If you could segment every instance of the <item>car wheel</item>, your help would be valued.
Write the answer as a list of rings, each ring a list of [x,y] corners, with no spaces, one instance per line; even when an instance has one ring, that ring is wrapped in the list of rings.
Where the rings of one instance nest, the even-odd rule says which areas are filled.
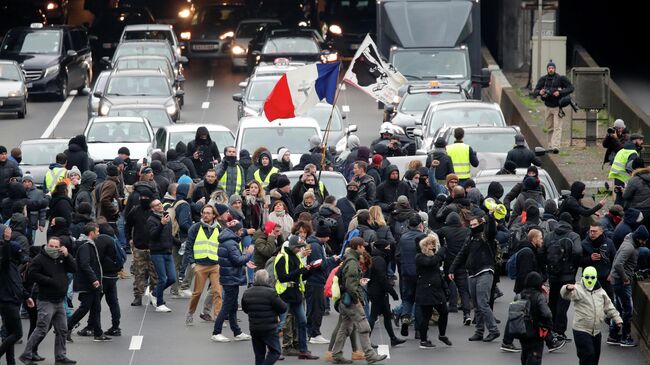
[[[24,119],[26,115],[27,109],[26,104],[27,106],[27,101],[25,98],[22,111],[17,112],[17,118],[20,119]]]
[[[61,79],[61,83],[59,92],[57,95],[57,99],[61,101],[65,101],[68,96],[69,93],[68,88],[68,80],[66,75],[63,75]]]

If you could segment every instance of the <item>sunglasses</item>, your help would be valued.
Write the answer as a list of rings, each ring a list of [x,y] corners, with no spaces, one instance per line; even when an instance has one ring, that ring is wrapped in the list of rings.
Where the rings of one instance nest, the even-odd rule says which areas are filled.
[[[596,276],[585,276],[582,278],[589,280],[595,280],[596,278]]]

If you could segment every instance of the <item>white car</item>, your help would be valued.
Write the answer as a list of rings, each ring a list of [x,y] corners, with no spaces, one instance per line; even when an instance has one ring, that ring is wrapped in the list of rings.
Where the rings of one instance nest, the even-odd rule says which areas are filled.
[[[88,151],[89,155],[96,159],[107,161],[112,161],[117,155],[117,151],[122,147],[127,147],[130,152],[130,158],[134,160],[139,160],[147,156],[147,151],[153,140],[154,136],[153,130],[148,120],[142,117],[97,117],[89,119],[84,132],[88,146]]]
[[[278,149],[282,147],[288,148],[291,153],[291,160],[294,165],[298,164],[302,154],[309,153],[310,146],[309,141],[310,137],[317,135],[322,139],[322,134],[318,122],[312,118],[304,117],[299,117],[288,119],[279,119],[269,122],[265,117],[245,117],[240,120],[237,132],[235,145],[238,153],[243,149],[247,150],[252,154],[258,147],[263,146],[267,148],[276,159]]]
[[[165,153],[170,149],[175,148],[179,141],[186,144],[195,139],[197,129],[202,126],[208,129],[211,139],[216,143],[221,153],[225,147],[234,145],[235,138],[232,132],[226,126],[215,124],[200,124],[178,123],[180,124],[171,125],[160,128],[156,131],[155,137],[150,148],[149,155],[156,151],[161,151]]]
[[[345,178],[341,173],[334,171],[321,171],[320,174],[320,180],[325,186],[329,194],[333,196],[338,199],[347,196],[347,182]],[[303,171],[289,171],[281,173],[288,177],[292,187],[296,184],[303,173]],[[317,173],[317,178],[319,177],[319,173]]]
[[[476,184],[476,186],[483,195],[487,197],[487,192],[490,182],[498,182],[504,187],[504,193],[506,194],[518,183],[522,182],[527,173],[527,168],[516,168],[516,174],[500,175],[495,174],[501,169],[489,169],[479,171],[473,179]],[[546,199],[552,199],[558,202],[561,194],[550,175],[543,168],[538,168],[538,175],[540,183],[543,187],[546,194]]]

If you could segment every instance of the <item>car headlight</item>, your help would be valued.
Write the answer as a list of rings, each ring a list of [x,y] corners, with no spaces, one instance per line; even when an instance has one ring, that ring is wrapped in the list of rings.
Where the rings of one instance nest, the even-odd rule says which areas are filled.
[[[232,51],[231,49],[233,55],[241,55],[247,52],[246,51],[243,47],[242,47],[238,45],[234,45],[236,46],[232,47]]]
[[[99,115],[105,116],[108,115],[108,114],[110,110],[110,105],[108,104],[102,104],[99,109]]]
[[[259,111],[249,107],[245,106],[243,109],[244,113],[244,116],[249,116],[254,117],[259,116]]]
[[[338,25],[334,24],[329,26],[329,32],[333,34],[338,35],[342,34],[342,28]]]
[[[52,75],[58,73],[60,68],[58,64],[46,68],[44,74],[44,78],[48,76],[48,75]]]
[[[46,4],[46,10],[50,11],[53,10],[57,9],[59,6],[58,4],[53,2],[50,2]]]
[[[338,60],[338,54],[335,52],[333,52],[326,55],[322,55],[321,58],[322,63],[335,62]]]
[[[191,13],[190,9],[186,8],[178,12],[178,16],[181,18],[186,18],[190,17]]]
[[[234,36],[234,32],[233,31],[229,31],[220,35],[219,38],[221,40],[223,40],[227,38],[232,38]]]
[[[183,40],[190,40],[191,38],[191,32],[187,31],[180,33],[180,38]]]
[[[169,115],[174,115],[176,112],[177,111],[176,106],[177,105],[173,104],[166,107],[166,110]]]
[[[307,27],[308,25],[308,23],[307,22],[303,20],[304,21],[300,21],[298,24],[299,27]]]
[[[25,95],[23,90],[22,89],[18,89],[18,90],[9,91],[8,93],[8,97],[18,97],[23,96]]]

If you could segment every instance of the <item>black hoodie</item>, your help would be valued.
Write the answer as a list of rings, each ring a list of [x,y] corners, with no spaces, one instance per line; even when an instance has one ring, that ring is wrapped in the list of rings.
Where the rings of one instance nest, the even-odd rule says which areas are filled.
[[[97,174],[94,172],[89,170],[82,173],[80,185],[77,188],[77,192],[73,204],[75,208],[79,206],[80,203],[85,202],[89,203],[93,207],[93,202],[92,193],[95,187],[97,179]]]
[[[175,149],[178,155],[178,160],[186,166],[189,172],[189,176],[193,179],[199,178],[194,165],[193,161],[190,156],[187,155],[188,151],[187,146],[181,141],[179,141],[176,146]]]
[[[203,177],[207,171],[209,169],[213,168],[212,160],[215,160],[220,163],[221,161],[221,157],[218,146],[216,144],[211,138],[208,129],[202,126],[198,128],[194,140],[190,142],[187,147],[187,156],[191,158],[198,176]],[[195,159],[192,157],[195,151],[198,151],[200,155],[199,159]],[[207,139],[204,140],[199,137],[202,135],[207,135]]]
[[[377,187],[376,198],[376,204],[379,205],[384,213],[390,213],[393,209],[398,197],[403,195],[409,198],[410,192],[410,187],[407,182],[399,179],[399,174],[397,179],[391,181],[390,176],[393,171],[397,171],[399,173],[397,166],[393,165],[389,165],[385,170],[385,175],[386,179]]]
[[[441,246],[446,247],[446,258],[444,262],[444,268],[446,273],[448,273],[449,268],[467,240],[471,232],[469,228],[462,226],[459,215],[455,212],[451,212],[447,217],[445,221],[445,225],[437,231]]]
[[[368,277],[370,278],[368,285],[368,295],[371,301],[382,301],[384,297],[389,293],[394,299],[398,298],[397,292],[395,290],[388,280],[387,267],[387,262],[391,254],[380,248],[387,247],[384,245],[377,245],[377,243],[371,248],[372,261],[372,265],[369,271]]]
[[[67,158],[67,164],[68,168],[72,168],[73,166],[77,166],[81,173],[86,172],[89,168],[89,164],[88,147],[86,141],[85,136],[82,135],[78,135],[72,138],[71,138],[68,145],[68,149],[64,153]]]
[[[570,213],[572,217],[572,225],[574,232],[582,233],[580,225],[580,217],[587,217],[595,213],[602,208],[602,204],[597,204],[591,209],[584,207],[580,202],[584,195],[583,193],[585,189],[585,184],[579,181],[575,181],[571,186],[571,195],[560,205],[559,210],[560,214],[564,212]]]
[[[68,285],[68,280],[67,273],[75,273],[77,269],[76,262],[70,252],[65,256],[54,259],[47,255],[43,245],[40,252],[32,261],[29,267],[29,279],[38,285],[38,300],[59,303],[66,297]]]

